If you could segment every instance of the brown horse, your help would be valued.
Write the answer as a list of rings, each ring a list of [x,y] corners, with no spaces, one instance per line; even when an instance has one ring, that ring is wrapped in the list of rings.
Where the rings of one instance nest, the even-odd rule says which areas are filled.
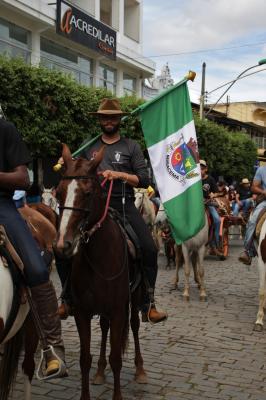
[[[24,400],[30,400],[31,396],[31,382],[35,368],[34,355],[38,345],[39,340],[36,329],[30,314],[28,304],[24,297],[20,300],[19,294],[15,293],[11,276],[9,269],[4,266],[0,257],[0,320],[2,324],[0,322],[0,344],[3,348],[3,358],[0,364],[0,400],[7,400],[14,380],[16,375],[20,352],[24,344],[24,359],[22,364],[22,368],[24,376]],[[32,234],[41,250],[52,251],[52,245],[56,237],[56,231],[54,226],[41,214],[38,211],[26,206],[19,209],[21,215],[27,223],[30,229]],[[15,321],[10,327],[6,336],[2,337],[5,328],[3,321],[7,322],[9,317],[11,308],[17,301],[18,303],[16,308]]]
[[[90,352],[91,332],[91,317],[96,314],[101,316],[101,325],[103,336],[101,351],[95,383],[101,383],[104,378],[104,370],[106,365],[105,352],[107,333],[110,325],[110,336],[111,350],[109,358],[114,377],[114,389],[113,400],[121,400],[120,373],[122,366],[122,354],[126,347],[128,337],[130,292],[129,285],[129,269],[131,262],[124,233],[118,223],[107,212],[108,200],[106,204],[96,170],[102,159],[104,150],[102,148],[94,159],[89,161],[83,159],[73,160],[68,147],[63,144],[63,156],[65,171],[57,190],[57,195],[60,205],[61,212],[57,245],[58,251],[68,257],[73,257],[71,280],[74,305],[74,315],[80,338],[80,363],[82,379],[82,385],[81,400],[90,400],[89,381],[89,372],[91,367],[92,357]],[[146,380],[146,375],[143,369],[143,361],[140,353],[138,336],[139,324],[138,308],[132,298],[131,319],[131,324],[135,342],[135,355],[136,375],[137,381]]]
[[[29,207],[39,212],[40,213],[50,221],[55,228],[57,227],[58,217],[58,216],[54,210],[46,204],[42,203],[38,202],[40,203],[36,203],[28,204]]]

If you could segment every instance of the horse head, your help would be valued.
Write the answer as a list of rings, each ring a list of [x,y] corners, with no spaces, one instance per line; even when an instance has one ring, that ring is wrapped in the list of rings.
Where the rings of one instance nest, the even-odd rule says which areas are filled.
[[[73,160],[68,146],[64,144],[62,154],[65,169],[61,180],[56,191],[56,196],[59,202],[60,216],[58,237],[56,245],[56,251],[68,257],[77,253],[80,241],[85,228],[88,230],[96,224],[102,216],[105,204],[100,183],[98,177],[97,168],[103,157],[104,145],[92,160],[88,160],[81,158]]]
[[[138,210],[141,210],[143,206],[145,194],[145,189],[139,188],[138,189],[134,188],[135,200],[135,205]]]

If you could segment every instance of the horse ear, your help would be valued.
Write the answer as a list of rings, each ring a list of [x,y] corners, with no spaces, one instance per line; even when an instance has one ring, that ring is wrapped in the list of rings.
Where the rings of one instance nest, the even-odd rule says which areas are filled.
[[[65,143],[62,143],[62,157],[64,161],[64,162],[67,166],[67,162],[68,163],[72,160],[72,156],[69,148]]]
[[[102,146],[98,152],[96,154],[92,160],[93,164],[93,168],[97,168],[99,164],[100,164],[102,160],[104,155],[105,149],[105,147],[107,146],[103,145]]]

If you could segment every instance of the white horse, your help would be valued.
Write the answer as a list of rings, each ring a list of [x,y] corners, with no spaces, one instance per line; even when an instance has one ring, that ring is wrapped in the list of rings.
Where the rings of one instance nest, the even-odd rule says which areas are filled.
[[[43,203],[48,206],[58,214],[58,204],[57,200],[53,194],[53,188],[49,189],[50,188],[44,188],[42,195],[42,203]]]
[[[135,205],[142,215],[144,220],[146,224],[150,226],[151,230],[153,228],[155,221],[155,217],[156,217],[154,205],[152,201],[149,198],[147,191],[147,189],[139,188],[138,189],[134,189],[135,195]]]
[[[185,300],[189,300],[190,296],[189,292],[190,288],[189,280],[190,274],[190,268],[192,264],[194,270],[194,274],[195,280],[198,285],[200,293],[200,300],[206,300],[206,291],[204,281],[204,272],[203,261],[205,253],[206,246],[208,242],[208,232],[209,228],[208,223],[208,218],[205,212],[205,223],[203,228],[194,236],[183,243],[182,242],[182,246],[178,246],[176,250],[176,268],[175,287],[177,287],[179,279],[178,272],[184,263],[185,285],[183,296]]]
[[[259,307],[257,315],[257,318],[255,323],[254,330],[259,331],[263,331],[263,323],[264,315],[266,307],[266,219],[263,223],[259,237],[257,252],[258,254],[258,260],[259,282]]]
[[[17,363],[17,359],[21,350],[22,327],[29,312],[29,306],[27,301],[22,302],[18,307],[17,315],[12,325],[6,334],[5,330],[12,308],[14,293],[14,288],[10,270],[5,264],[4,258],[0,257],[0,353],[3,357],[0,364],[0,398],[4,400],[8,400],[8,394],[11,388],[13,380],[15,376]],[[31,400],[31,382],[30,384],[32,369],[33,355],[30,356],[26,347],[23,365],[24,379],[24,400]],[[30,368],[27,367],[28,361],[30,358]],[[37,339],[36,348],[39,341]],[[25,359],[26,361],[26,369],[25,366]]]

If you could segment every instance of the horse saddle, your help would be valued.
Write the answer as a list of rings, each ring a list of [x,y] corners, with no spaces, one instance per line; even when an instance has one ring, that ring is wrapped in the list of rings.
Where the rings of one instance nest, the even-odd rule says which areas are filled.
[[[118,224],[124,235],[127,242],[128,252],[133,262],[133,268],[129,271],[130,277],[130,282],[131,294],[137,288],[141,280],[141,275],[142,267],[141,269],[142,261],[142,251],[140,245],[139,239],[136,234],[132,227],[126,218],[124,220],[122,217],[116,210],[110,207],[109,210],[109,214]]]
[[[254,235],[256,239],[259,239],[260,234],[262,227],[262,226],[266,219],[266,209],[262,209],[258,217],[255,231]]]

